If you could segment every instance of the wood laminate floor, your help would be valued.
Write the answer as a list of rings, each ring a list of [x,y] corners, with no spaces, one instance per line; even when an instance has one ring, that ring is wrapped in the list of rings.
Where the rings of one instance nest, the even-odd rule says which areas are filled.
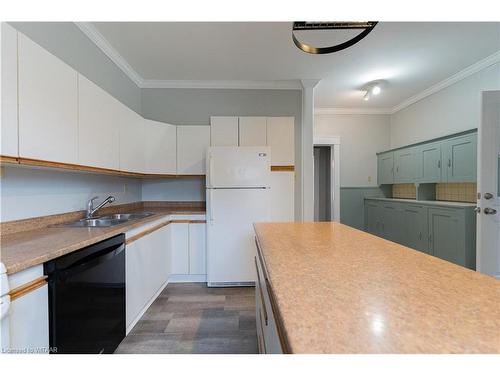
[[[205,283],[178,283],[168,285],[150,307],[127,337],[122,342],[114,353],[123,354],[156,354],[160,353],[171,354],[189,353],[194,354],[208,353],[221,354],[245,354],[258,353],[255,314],[255,291],[254,287],[230,288],[208,288]]]

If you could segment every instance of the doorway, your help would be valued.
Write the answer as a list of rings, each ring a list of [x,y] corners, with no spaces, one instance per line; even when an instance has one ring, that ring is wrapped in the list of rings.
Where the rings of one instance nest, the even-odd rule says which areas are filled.
[[[482,116],[478,134],[478,184],[477,249],[477,257],[476,262],[478,271],[500,279],[500,91],[484,91],[482,95]]]
[[[313,151],[314,155],[314,221],[339,221],[340,214],[339,197],[339,185],[340,143],[338,138],[322,138],[320,139],[315,139]]]

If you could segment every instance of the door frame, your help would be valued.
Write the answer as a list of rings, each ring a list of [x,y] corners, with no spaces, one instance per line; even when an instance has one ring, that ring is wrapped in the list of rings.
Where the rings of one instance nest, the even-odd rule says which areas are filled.
[[[331,221],[340,222],[340,137],[336,136],[334,137],[315,137],[313,141],[313,150],[315,146],[330,147],[331,173],[330,174],[330,185],[331,217]]]
[[[500,194],[498,193],[500,182],[498,167],[491,157],[492,153],[498,153],[499,163],[500,161],[500,147],[497,142],[500,137],[500,129],[497,123],[500,116],[494,109],[500,101],[500,90],[493,90],[481,92],[481,119],[478,129],[477,168],[477,183],[478,199],[477,204],[479,212],[477,216],[476,253],[476,267],[477,271],[488,274],[500,280],[500,232],[496,240],[488,240],[488,231],[492,229],[491,226],[500,223]],[[485,207],[496,208],[497,214],[487,217],[484,213]],[[484,198],[484,193],[493,193],[493,199],[487,199]],[[483,175],[482,170],[488,171],[488,173]],[[496,184],[496,191],[492,191]]]

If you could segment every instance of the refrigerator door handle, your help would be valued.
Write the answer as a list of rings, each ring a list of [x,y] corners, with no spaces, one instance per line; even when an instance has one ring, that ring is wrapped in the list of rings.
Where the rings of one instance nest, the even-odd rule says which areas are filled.
[[[214,220],[213,207],[213,189],[208,189],[209,191],[209,208],[210,222],[212,225]]]

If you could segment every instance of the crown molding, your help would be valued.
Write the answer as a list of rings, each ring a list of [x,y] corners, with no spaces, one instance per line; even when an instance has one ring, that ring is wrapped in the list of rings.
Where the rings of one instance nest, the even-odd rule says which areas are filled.
[[[300,90],[302,87],[299,80],[268,81],[222,80],[143,80],[141,88],[185,88],[208,89],[266,89],[289,90]]]
[[[387,114],[391,114],[392,108],[330,108],[321,107],[315,108],[314,115],[345,115],[347,114],[352,115],[356,114],[359,115]]]
[[[118,66],[140,89],[142,87],[143,81],[142,77],[134,70],[117,50],[113,47],[109,43],[106,39],[97,29],[92,23],[88,22],[75,22],[75,25],[98,47],[106,56],[112,60],[114,64]]]
[[[423,99],[448,87],[496,63],[500,62],[500,51],[498,51],[493,54],[475,63],[453,75],[442,81],[409,98],[392,108],[391,115]]]

